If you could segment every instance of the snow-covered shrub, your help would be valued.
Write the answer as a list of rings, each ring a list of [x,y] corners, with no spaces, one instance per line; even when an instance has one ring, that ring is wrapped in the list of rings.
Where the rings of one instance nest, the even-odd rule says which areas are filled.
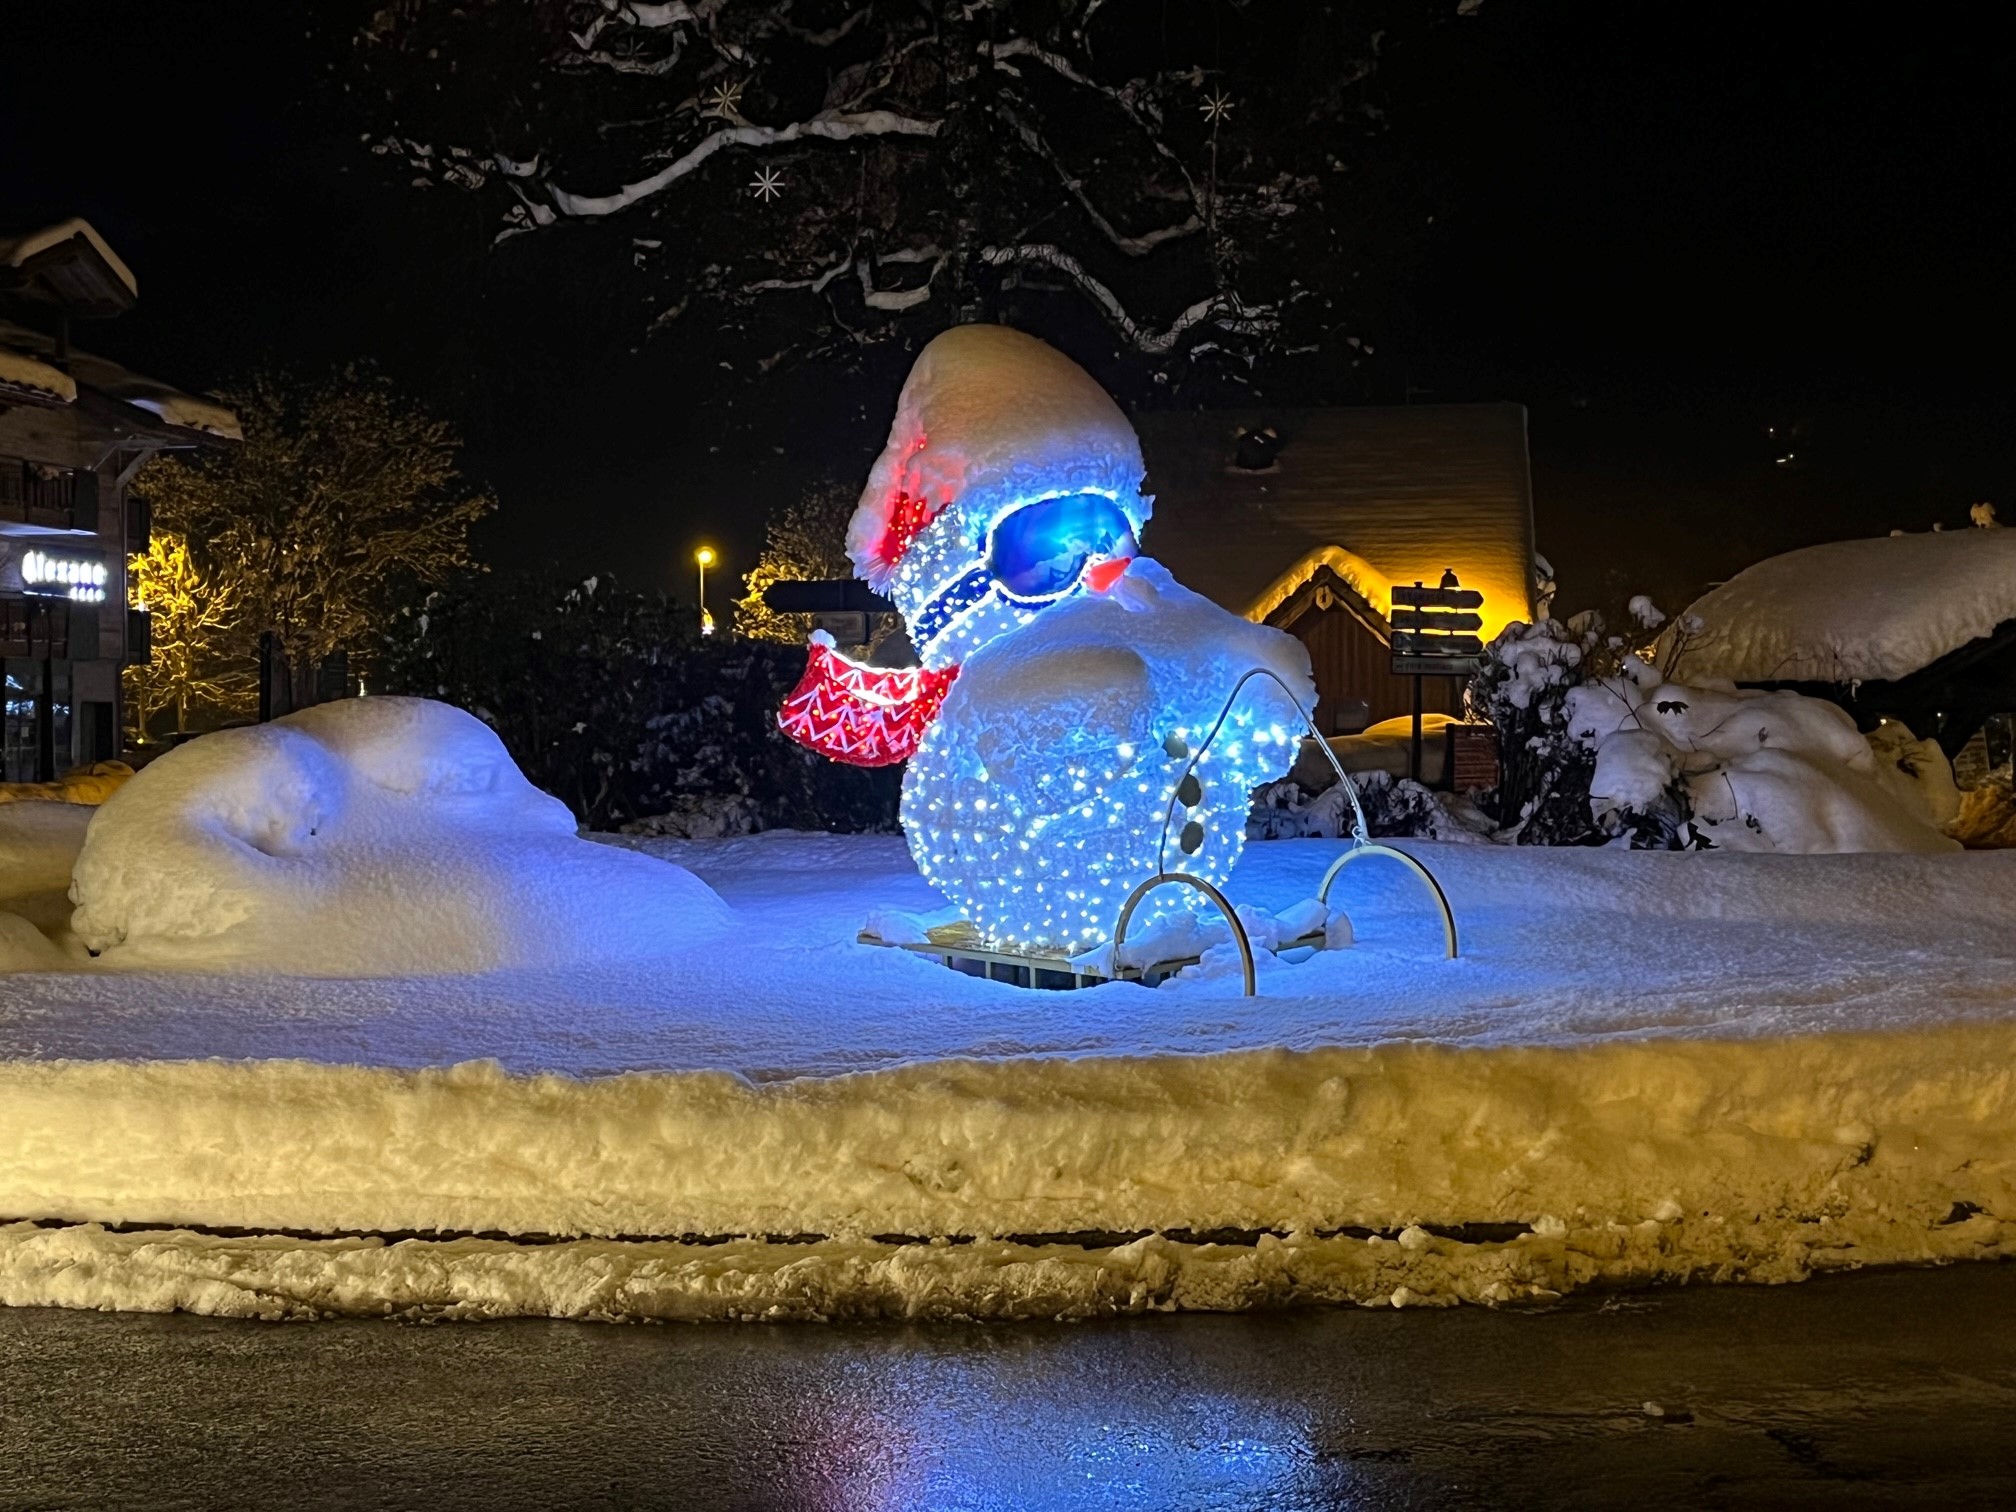
[[[1352,774],[1372,838],[1421,838],[1467,842],[1488,839],[1493,826],[1490,819],[1460,795],[1432,790],[1417,782],[1380,770]],[[1328,786],[1311,791],[1292,776],[1256,789],[1247,827],[1248,839],[1339,838],[1350,834],[1355,817],[1344,789],[1333,777]]]
[[[1751,690],[1708,679],[1692,684],[1666,681],[1650,664],[1631,656],[1618,676],[1589,680],[1564,695],[1568,736],[1594,760],[1589,792],[1590,817],[1609,835],[1629,835],[1635,846],[1703,845],[1734,850],[1810,853],[1873,851],[1933,852],[1958,848],[1937,829],[1958,814],[1957,794],[1936,744],[1891,731],[1878,748],[1836,704],[1790,692]]]
[[[320,705],[269,724],[214,732],[178,748],[147,766],[96,812],[71,876],[72,928],[82,945],[118,964],[351,975],[433,973],[664,957],[713,941],[729,924],[726,905],[691,873],[668,862],[580,839],[566,806],[528,784],[490,728],[446,703],[373,696]]]
[[[1601,622],[1577,624],[1549,619],[1508,625],[1488,646],[1484,664],[1471,681],[1468,696],[1473,714],[1487,719],[1497,731],[1500,783],[1484,804],[1510,840],[1535,844],[1576,844],[1592,837],[1587,801],[1593,759],[1567,733],[1566,696],[1581,683],[1601,646]]]
[[[804,670],[804,650],[770,642],[699,637],[692,612],[661,595],[636,593],[605,576],[562,587],[537,579],[480,578],[433,597],[400,620],[384,654],[383,690],[441,699],[467,709],[494,728],[533,783],[558,796],[591,828],[614,828],[662,816],[710,811],[747,829],[783,826],[847,831],[892,828],[901,771],[874,771],[826,762],[782,736],[774,712]]]
[[[1498,733],[1500,783],[1478,801],[1501,827],[1498,838],[1519,843],[1558,845],[1598,843],[1629,831],[1634,846],[1671,849],[1683,843],[1684,811],[1668,798],[1650,765],[1635,771],[1642,803],[1608,811],[1613,816],[1600,825],[1593,820],[1589,796],[1597,772],[1593,750],[1570,733],[1570,706],[1579,688],[1613,682],[1648,655],[1661,627],[1683,646],[1701,627],[1691,614],[1673,623],[1648,596],[1630,596],[1623,611],[1629,627],[1616,632],[1600,611],[1584,611],[1568,619],[1509,624],[1487,648],[1485,661],[1467,689],[1472,716],[1487,719]],[[1614,752],[1617,771],[1623,773],[1627,747]]]

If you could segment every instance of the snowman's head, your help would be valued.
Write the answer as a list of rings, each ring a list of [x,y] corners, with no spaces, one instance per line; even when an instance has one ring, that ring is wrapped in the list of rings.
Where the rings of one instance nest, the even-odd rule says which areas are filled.
[[[1138,439],[1114,401],[1074,361],[1034,338],[999,326],[964,326],[942,333],[921,352],[903,389],[889,439],[850,525],[848,551],[860,577],[896,602],[925,667],[953,667],[978,648],[1067,598],[1109,589],[1134,556],[1153,501],[1139,490],[1144,470]]]

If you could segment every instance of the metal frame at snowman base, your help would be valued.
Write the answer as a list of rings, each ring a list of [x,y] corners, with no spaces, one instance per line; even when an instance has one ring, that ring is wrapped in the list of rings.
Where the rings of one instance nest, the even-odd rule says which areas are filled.
[[[1327,907],[1331,888],[1348,864],[1363,857],[1388,856],[1414,873],[1432,894],[1443,925],[1446,959],[1460,955],[1457,925],[1444,890],[1428,868],[1414,856],[1372,841],[1355,785],[1335,753],[1282,679],[1268,668],[1253,668],[1243,674],[1171,791],[1158,852],[1158,871],[1137,885],[1123,902],[1112,934],[1110,973],[1074,965],[1064,950],[1018,950],[998,948],[968,922],[933,928],[923,942],[892,942],[863,930],[857,937],[860,943],[897,948],[940,959],[949,968],[978,965],[984,978],[997,981],[996,970],[1006,970],[1006,980],[1017,985],[1075,988],[1106,980],[1137,980],[1151,984],[1200,960],[1195,954],[1131,966],[1122,965],[1121,952],[1129,926],[1144,899],[1170,885],[1186,886],[1205,897],[1224,917],[1240,957],[1244,996],[1257,994],[1255,957],[1249,933],[1221,888],[1190,872],[1168,869],[1166,851],[1178,793],[1195,771],[1225,723],[1245,685],[1257,677],[1277,684],[1333,768],[1355,814],[1349,847],[1326,870],[1316,896]],[[1327,936],[1327,926],[1279,944],[1275,954],[1324,949]]]

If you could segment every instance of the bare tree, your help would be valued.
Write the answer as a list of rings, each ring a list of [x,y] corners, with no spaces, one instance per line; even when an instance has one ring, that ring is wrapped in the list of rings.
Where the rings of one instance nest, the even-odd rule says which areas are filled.
[[[815,0],[393,0],[359,39],[367,94],[384,102],[370,143],[417,188],[452,187],[493,201],[499,241],[594,225],[626,235],[631,260],[654,299],[644,324],[661,333],[698,321],[758,333],[756,367],[974,318],[1095,318],[1150,382],[1176,386],[1203,372],[1243,381],[1264,365],[1293,358],[1335,376],[1365,355],[1354,329],[1356,277],[1393,245],[1394,187],[1368,166],[1385,125],[1370,86],[1394,27],[1457,14],[1453,4],[1393,0],[1398,20],[1314,0]]]

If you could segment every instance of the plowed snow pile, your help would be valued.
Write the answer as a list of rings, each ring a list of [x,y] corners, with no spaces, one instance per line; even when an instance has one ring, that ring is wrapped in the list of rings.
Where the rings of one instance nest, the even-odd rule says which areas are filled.
[[[727,842],[647,842],[721,890],[740,925],[721,945],[652,962],[358,981],[100,971],[0,976],[0,1217],[28,1220],[0,1230],[0,1302],[282,1315],[328,1311],[689,1317],[918,1315],[1041,1316],[1315,1300],[1412,1303],[1530,1299],[1604,1279],[1793,1279],[1829,1267],[2016,1254],[2016,855],[1815,857],[1424,846],[1465,928],[1461,960],[1441,960],[1437,928],[1399,867],[1369,861],[1344,873],[1358,944],[1296,964],[1265,961],[1257,999],[1224,977],[1044,994],[958,976],[923,958],[853,943],[869,910],[931,907],[899,840],[772,835]],[[1288,840],[1250,846],[1229,891],[1275,910],[1309,896],[1337,844]]]

